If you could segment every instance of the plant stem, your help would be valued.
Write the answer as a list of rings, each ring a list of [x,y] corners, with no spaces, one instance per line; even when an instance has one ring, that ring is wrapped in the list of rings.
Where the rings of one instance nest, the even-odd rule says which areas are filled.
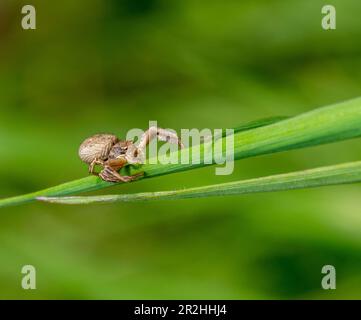
[[[243,131],[241,130],[234,134],[234,159],[239,159],[283,151],[328,143],[357,137],[361,136],[361,97],[321,108],[284,120]],[[92,176],[70,182],[29,194],[0,200],[0,207],[19,204],[33,201],[40,196],[61,196],[105,188],[115,184],[102,181],[96,177]],[[203,163],[204,149],[204,143],[188,149],[181,150],[177,155],[190,153],[190,164],[184,164],[150,164],[151,159],[136,172],[143,171],[146,178],[207,166]],[[216,158],[224,157],[227,136],[214,142],[222,146],[217,152],[213,152],[213,164]],[[200,154],[200,158],[195,158],[194,154]],[[196,164],[192,159],[200,161]]]
[[[37,199],[53,203],[68,204],[87,204],[101,202],[135,202],[157,200],[168,200],[192,198],[200,198],[218,196],[247,194],[252,193],[281,191],[316,187],[361,182],[361,161],[358,162],[348,163],[309,170],[271,176],[235,182],[212,185],[201,187],[170,191],[153,192],[129,194],[94,196],[72,197],[40,197]]]

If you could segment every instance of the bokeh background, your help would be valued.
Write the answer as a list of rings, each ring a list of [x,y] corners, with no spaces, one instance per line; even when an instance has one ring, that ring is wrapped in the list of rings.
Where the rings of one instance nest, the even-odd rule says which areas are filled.
[[[314,0],[205,1],[183,0],[96,0],[32,1],[0,0],[0,194],[1,198],[29,192],[86,176],[87,168],[77,157],[78,146],[85,137],[97,132],[112,132],[122,137],[130,128],[147,128],[149,120],[157,120],[160,126],[174,128],[228,128],[249,121],[270,116],[294,115],[328,104],[359,96],[361,92],[361,4],[359,0],[326,1]],[[83,206],[67,206],[38,203],[2,209],[0,213],[0,298],[48,299],[199,299],[306,299],[361,298],[361,193],[359,184],[308,190],[242,196],[133,204],[129,203]],[[230,181],[357,160],[361,157],[360,140],[340,143],[237,161],[233,176],[215,176],[213,167],[170,175],[106,189],[94,194],[163,190]],[[331,3],[337,8],[337,30],[325,32],[321,27],[321,7]],[[26,264],[35,265],[37,272],[37,290],[21,290],[21,267]],[[21,27],[21,6],[33,4],[37,11],[37,30],[24,31]],[[337,273],[337,290],[321,290],[321,267],[327,264],[335,265]]]

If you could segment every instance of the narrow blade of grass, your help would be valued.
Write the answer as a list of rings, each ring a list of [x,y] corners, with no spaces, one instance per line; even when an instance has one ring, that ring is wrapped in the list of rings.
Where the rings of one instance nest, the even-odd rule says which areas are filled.
[[[357,137],[361,136],[361,98],[351,100],[321,108],[300,115],[295,117],[243,131],[241,130],[234,135],[234,159],[239,159],[277,152],[329,143]],[[0,207],[19,204],[34,201],[36,197],[43,196],[63,196],[76,193],[97,190],[113,185],[113,184],[102,181],[96,177],[88,177],[81,179],[29,194],[0,200]],[[174,164],[145,164],[133,172],[144,171],[144,178],[148,178],[156,176],[178,172],[204,166],[203,160],[204,144],[200,144],[188,149],[184,149],[176,154],[189,152],[190,154],[199,152],[201,155],[199,163],[192,162],[191,158],[189,164],[184,164],[180,163]],[[225,157],[226,136],[216,141],[223,147],[217,152],[213,153],[213,162],[217,158]]]
[[[102,202],[134,202],[158,200],[169,200],[191,198],[199,198],[230,195],[237,195],[253,193],[270,192],[309,188],[332,185],[347,184],[361,182],[361,161],[355,162],[290,173],[277,175],[241,181],[212,185],[201,187],[180,190],[140,193],[131,194],[73,197],[39,197],[38,200],[54,203],[67,204],[88,204]]]
[[[3,207],[17,205],[30,202],[35,201],[36,197],[43,195],[54,196],[62,196],[84,192],[88,192],[109,187],[114,185],[114,183],[109,183],[102,180],[95,176],[88,176],[88,177],[71,181],[63,184],[27,194],[22,195],[8,198],[4,199],[0,199],[0,208]],[[276,116],[274,117],[265,118],[240,125],[234,128],[233,127],[234,133],[246,131],[252,129],[257,128],[275,123],[285,119],[290,118],[285,116]],[[225,129],[222,133],[222,137],[226,137],[226,132]]]

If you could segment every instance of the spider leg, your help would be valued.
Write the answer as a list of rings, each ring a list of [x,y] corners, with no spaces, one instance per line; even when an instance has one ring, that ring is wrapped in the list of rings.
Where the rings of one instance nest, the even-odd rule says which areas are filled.
[[[113,182],[129,182],[135,180],[140,177],[143,176],[143,173],[139,173],[131,176],[122,176],[115,170],[111,167],[107,165],[106,165],[103,170],[99,173],[100,179],[101,177],[104,181]]]
[[[103,166],[104,165],[104,161],[100,160],[96,158],[89,164],[88,170],[90,174],[99,175],[93,171],[95,170],[94,169],[95,165],[99,165]]]
[[[165,141],[174,144],[178,144],[179,147],[182,148],[184,147],[180,139],[174,131],[152,126],[143,134],[136,148],[133,149],[131,155],[127,155],[129,159],[128,160],[130,163],[133,157],[134,159],[138,158],[142,158],[142,156],[145,152],[147,146],[152,140],[157,138],[160,141]]]
[[[124,166],[127,164],[127,161],[125,157],[121,157],[121,158],[114,159],[110,159],[106,161],[106,165],[110,166],[110,167],[116,171],[118,171]]]

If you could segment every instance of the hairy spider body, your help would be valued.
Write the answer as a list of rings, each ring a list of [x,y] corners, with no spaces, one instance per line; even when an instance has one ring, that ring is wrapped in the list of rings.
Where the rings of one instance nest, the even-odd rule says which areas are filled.
[[[96,159],[100,160],[104,160],[108,159],[109,154],[113,147],[119,140],[115,135],[109,134],[97,134],[90,137],[83,141],[79,148],[79,156],[82,161],[88,164],[90,164]]]
[[[128,182],[134,180],[143,175],[143,173],[136,174],[131,176],[121,176],[117,171],[127,164],[136,164],[141,163],[144,152],[146,147],[152,139],[157,138],[162,141],[167,141],[171,143],[177,143],[181,148],[183,146],[176,134],[172,131],[155,127],[150,127],[143,135],[140,139],[138,144],[136,145],[131,141],[121,140],[116,136],[112,134],[97,134],[90,137],[83,141],[79,148],[79,156],[82,161],[89,165],[89,173],[97,175],[106,181],[113,182]],[[94,171],[95,164],[103,167],[99,174]]]

